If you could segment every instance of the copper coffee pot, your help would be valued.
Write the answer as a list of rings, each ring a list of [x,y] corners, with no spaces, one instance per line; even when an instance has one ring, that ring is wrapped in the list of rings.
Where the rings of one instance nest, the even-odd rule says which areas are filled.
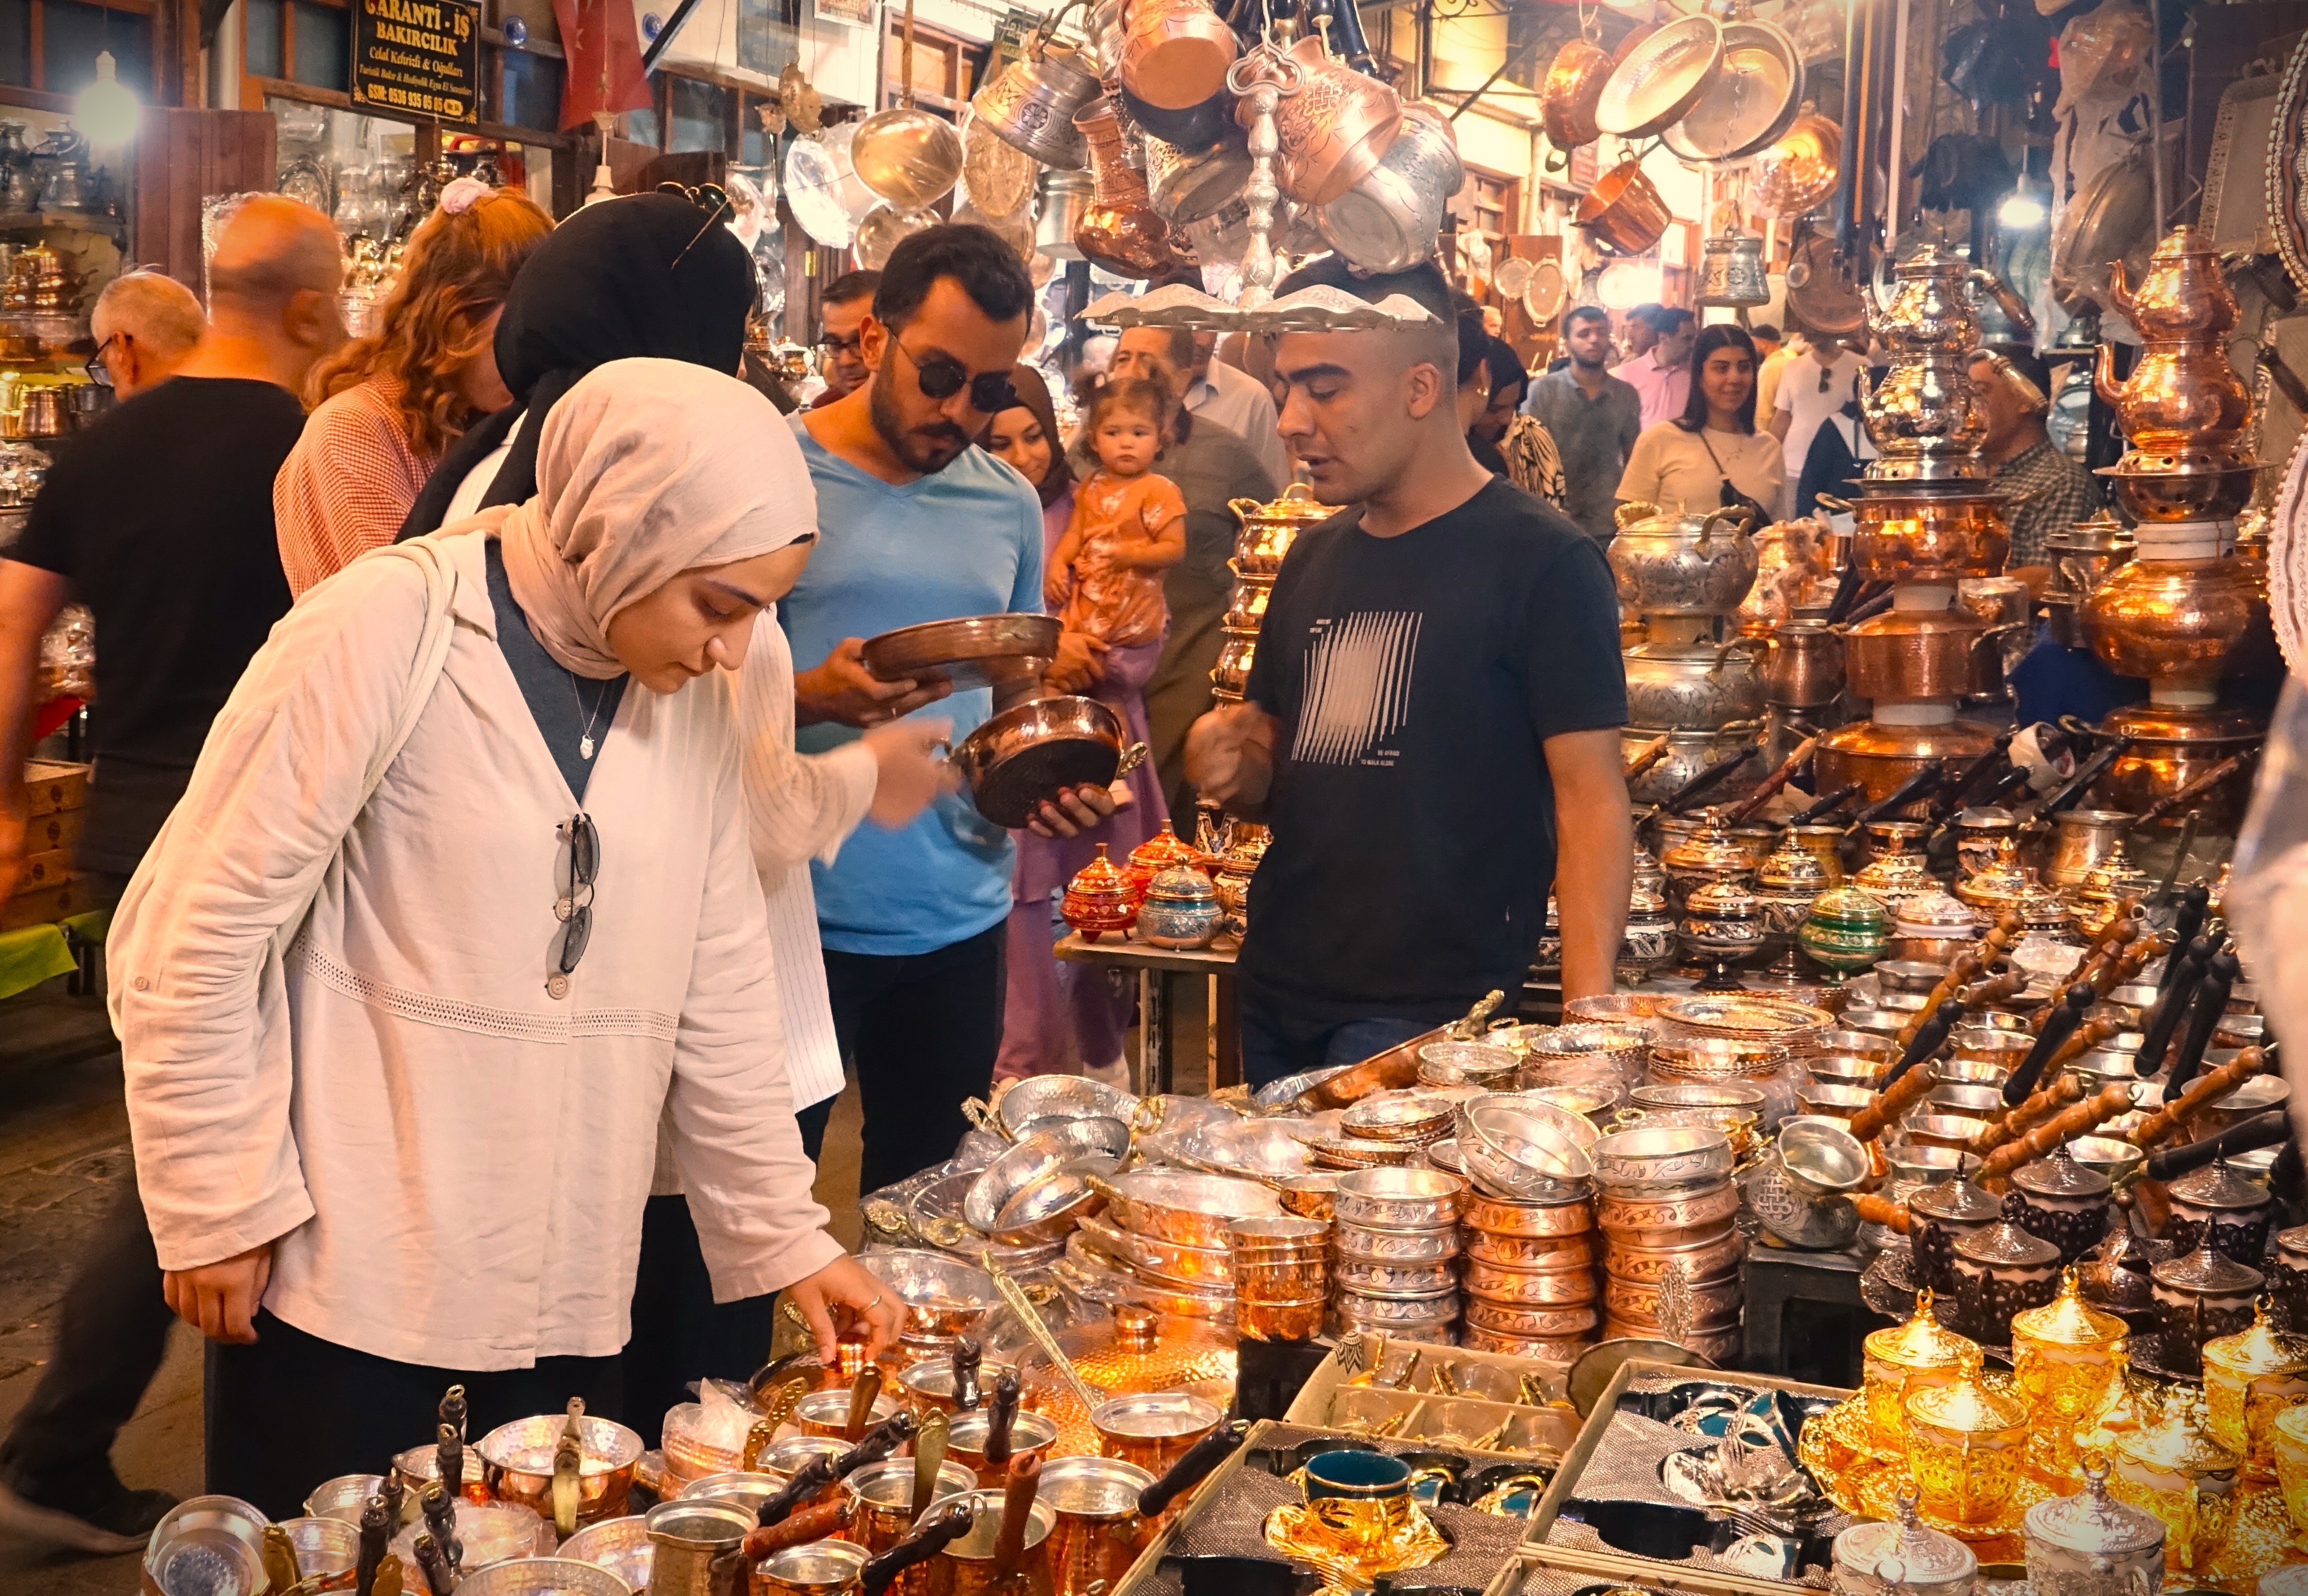
[[[1094,200],[1076,226],[1072,240],[1084,257],[1108,271],[1127,278],[1150,279],[1184,264],[1168,225],[1151,206],[1144,176],[1128,164],[1119,115],[1111,96],[1098,96],[1074,116],[1074,125],[1087,142],[1096,189]]]

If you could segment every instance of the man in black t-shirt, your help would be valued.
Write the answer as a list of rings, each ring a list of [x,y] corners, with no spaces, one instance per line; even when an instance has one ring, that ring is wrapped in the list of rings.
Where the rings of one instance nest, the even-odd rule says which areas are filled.
[[[1189,737],[1188,769],[1203,793],[1237,815],[1270,821],[1274,839],[1253,882],[1238,974],[1244,1074],[1260,1085],[1301,1068],[1357,1060],[1463,1013],[1488,989],[1519,990],[1531,964],[1551,884],[1558,900],[1566,997],[1610,991],[1631,885],[1632,830],[1618,747],[1625,703],[1614,582],[1596,544],[1560,514],[1481,469],[1469,453],[1454,404],[1458,337],[1446,285],[1432,264],[1387,277],[1355,278],[1333,255],[1296,272],[1283,291],[1324,282],[1374,304],[1403,293],[1431,312],[1433,324],[1395,332],[1285,334],[1277,349],[1282,432],[1323,502],[1356,506],[1299,536],[1274,583],[1244,703],[1205,715]]]
[[[95,623],[94,781],[75,864],[94,876],[97,896],[115,901],[186,784],[212,720],[290,598],[278,554],[271,487],[304,425],[297,393],[314,360],[345,338],[337,302],[340,246],[325,216],[276,194],[247,200],[225,226],[210,269],[211,317],[202,339],[173,377],[124,401],[81,436],[47,479],[22,539],[0,561],[0,899],[5,899],[23,863],[26,830],[23,764],[30,747],[39,639],[60,608],[73,597],[90,606]],[[174,1500],[162,1491],[130,1491],[113,1473],[108,1453],[159,1364],[172,1316],[133,1178],[97,1234],[60,1307],[55,1355],[0,1447],[0,1530],[82,1551],[123,1552],[139,1546]]]

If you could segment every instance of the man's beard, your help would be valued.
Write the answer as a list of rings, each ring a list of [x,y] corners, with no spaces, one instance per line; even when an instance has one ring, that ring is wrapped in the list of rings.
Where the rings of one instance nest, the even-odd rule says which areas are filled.
[[[874,384],[869,401],[869,416],[882,440],[908,469],[926,475],[942,471],[967,449],[971,440],[959,427],[942,418],[931,426],[908,429],[891,391],[887,360],[880,379]]]

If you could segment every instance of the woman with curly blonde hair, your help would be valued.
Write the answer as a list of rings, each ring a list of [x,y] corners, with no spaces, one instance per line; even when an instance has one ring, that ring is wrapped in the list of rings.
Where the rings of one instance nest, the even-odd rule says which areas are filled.
[[[444,188],[438,209],[412,235],[399,280],[378,312],[376,334],[353,341],[315,366],[307,382],[306,401],[315,407],[274,485],[276,522],[283,569],[297,597],[368,549],[392,541],[434,466],[471,424],[512,401],[496,367],[492,341],[504,298],[518,270],[553,228],[551,218],[523,194],[464,178]]]

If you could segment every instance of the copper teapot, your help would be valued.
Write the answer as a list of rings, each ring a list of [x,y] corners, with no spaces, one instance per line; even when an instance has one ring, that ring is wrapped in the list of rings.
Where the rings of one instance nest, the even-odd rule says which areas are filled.
[[[2159,244],[2137,291],[2127,289],[2121,262],[2110,265],[2111,296],[2146,341],[2131,376],[2120,384],[2114,379],[2112,346],[2102,343],[2096,370],[2096,390],[2114,408],[2132,451],[2122,465],[2155,469],[2171,463],[2198,471],[2248,467],[2252,462],[2250,443],[2242,436],[2250,418],[2251,393],[2228,360],[2224,338],[2237,321],[2237,305],[2217,264],[2217,253],[2189,227],[2177,228]]]
[[[1976,271],[1968,262],[1930,244],[1891,270],[1897,286],[1886,299],[1873,281],[1864,285],[1868,304],[1867,321],[1872,332],[1899,354],[1922,355],[1935,352],[1961,360],[1978,344],[1978,321],[1967,289]]]

